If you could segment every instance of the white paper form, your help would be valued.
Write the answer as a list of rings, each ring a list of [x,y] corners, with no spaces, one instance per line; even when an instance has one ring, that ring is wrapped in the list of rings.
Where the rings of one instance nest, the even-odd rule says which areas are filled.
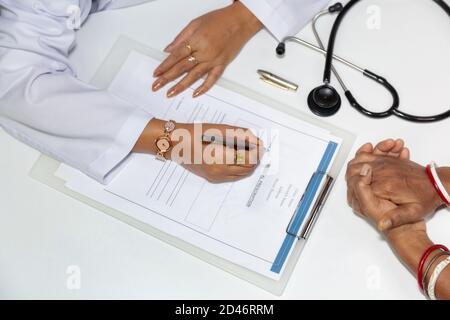
[[[280,278],[283,268],[276,272],[270,271],[280,250],[291,250],[282,246],[286,236],[286,229],[314,173],[322,162],[331,142],[339,145],[340,139],[330,135],[325,131],[226,89],[217,86],[209,93],[197,99],[192,99],[192,89],[171,100],[165,98],[165,92],[152,93],[150,89],[153,81],[151,74],[159,61],[133,51],[108,89],[120,97],[137,105],[159,118],[181,122],[198,122],[223,123],[250,128],[263,139],[268,150],[255,173],[250,177],[234,183],[212,184],[190,173],[180,166],[171,162],[162,162],[149,155],[131,155],[121,171],[108,186],[103,186],[72,169],[62,166],[58,173],[67,181],[68,187],[126,213],[159,229],[223,258],[274,279]],[[330,165],[336,153],[328,155]]]

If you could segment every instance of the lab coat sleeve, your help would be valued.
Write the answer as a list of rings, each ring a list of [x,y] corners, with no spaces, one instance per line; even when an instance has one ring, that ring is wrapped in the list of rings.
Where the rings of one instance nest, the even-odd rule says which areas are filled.
[[[113,176],[119,166],[128,155],[145,127],[151,119],[152,115],[105,91],[97,89],[76,79],[75,75],[68,60],[68,55],[74,44],[75,37],[74,32],[68,25],[69,6],[76,2],[80,7],[80,17],[83,21],[91,11],[91,1],[77,0],[42,0],[38,1],[20,0],[0,0],[1,13],[0,18],[0,126],[16,138],[46,154],[80,170],[100,182],[105,183]]]
[[[280,41],[286,36],[291,36],[296,34],[321,10],[329,3],[329,0],[240,0],[265,26],[273,35],[276,38]]]
[[[93,1],[93,6],[92,11],[101,11],[108,10],[119,9],[127,7],[134,6],[145,3],[153,1],[157,1],[155,0],[95,0],[97,1]]]

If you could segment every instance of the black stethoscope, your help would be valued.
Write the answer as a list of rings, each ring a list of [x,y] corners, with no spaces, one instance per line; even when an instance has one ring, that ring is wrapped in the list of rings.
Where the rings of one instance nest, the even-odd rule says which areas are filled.
[[[326,55],[326,61],[323,80],[323,85],[316,88],[308,95],[308,105],[311,111],[316,115],[324,117],[333,115],[337,113],[341,106],[341,97],[334,87],[330,86],[331,74],[332,70],[340,84],[350,105],[363,114],[372,118],[385,118],[394,115],[405,120],[422,123],[439,121],[450,117],[450,110],[441,114],[430,116],[417,116],[405,113],[399,110],[400,102],[399,96],[395,88],[384,78],[371,71],[360,67],[348,61],[333,54],[337,35],[340,26],[345,16],[355,4],[361,0],[351,0],[344,7],[341,3],[337,3],[317,15],[313,20],[313,30],[316,38],[319,44],[319,47],[312,44],[299,38],[290,36],[283,39],[276,49],[277,56],[284,56],[286,49],[286,41],[295,42]],[[392,96],[393,100],[392,106],[384,112],[374,112],[369,110],[361,105],[346,86],[336,70],[333,66],[333,58],[360,72],[365,76],[383,86],[389,91]],[[316,22],[324,14],[340,13],[335,21],[330,34],[327,52],[318,34],[316,27]],[[438,4],[450,17],[450,6],[446,4],[443,0],[431,0]]]

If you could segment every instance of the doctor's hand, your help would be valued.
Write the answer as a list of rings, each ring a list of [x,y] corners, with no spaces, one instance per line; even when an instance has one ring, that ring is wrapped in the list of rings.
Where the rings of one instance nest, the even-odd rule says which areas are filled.
[[[175,162],[182,166],[187,170],[213,183],[229,182],[239,180],[249,176],[255,171],[264,153],[264,146],[262,141],[253,134],[250,130],[242,128],[219,124],[189,124],[177,123],[174,131],[170,133],[170,139],[172,142],[172,147],[165,157]],[[133,150],[135,152],[157,154],[157,150],[154,142],[163,135],[164,129],[165,121],[154,119],[151,120],[138,140]],[[232,141],[246,144],[253,148],[239,149],[229,147],[216,143],[202,143],[202,135],[220,137],[225,141]]]
[[[173,97],[185,90],[206,75],[206,79],[201,86],[196,89],[193,94],[194,97],[200,96],[209,90],[221,76],[228,65],[235,58],[242,48],[262,27],[261,22],[243,5],[238,1],[225,8],[208,13],[194,20],[166,47],[165,51],[170,54],[167,58],[154,72],[153,76],[157,78],[152,87],[153,91],[161,89],[168,83],[184,75],[186,76],[177,84],[168,90],[167,97]]]

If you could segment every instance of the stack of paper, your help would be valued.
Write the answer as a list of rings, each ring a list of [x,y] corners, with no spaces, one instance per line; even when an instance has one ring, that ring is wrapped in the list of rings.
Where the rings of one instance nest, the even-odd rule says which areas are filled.
[[[166,99],[164,92],[152,93],[150,89],[153,79],[151,73],[158,64],[157,60],[136,52],[132,52],[108,89],[116,95],[148,111],[158,118],[180,122],[197,122],[222,123],[250,128],[263,139],[268,149],[259,167],[252,176],[234,183],[212,184],[194,175],[175,163],[156,160],[154,156],[133,154],[123,165],[119,174],[106,186],[99,184],[81,173],[62,164],[56,175],[65,180],[67,187],[127,214],[164,232],[177,237],[206,251],[273,279],[279,279],[292,248],[286,230],[305,192],[313,174],[319,169],[327,173],[333,162],[341,141],[324,130],[219,86],[200,98],[192,99],[192,89],[173,99]],[[317,192],[309,196],[315,199]]]

